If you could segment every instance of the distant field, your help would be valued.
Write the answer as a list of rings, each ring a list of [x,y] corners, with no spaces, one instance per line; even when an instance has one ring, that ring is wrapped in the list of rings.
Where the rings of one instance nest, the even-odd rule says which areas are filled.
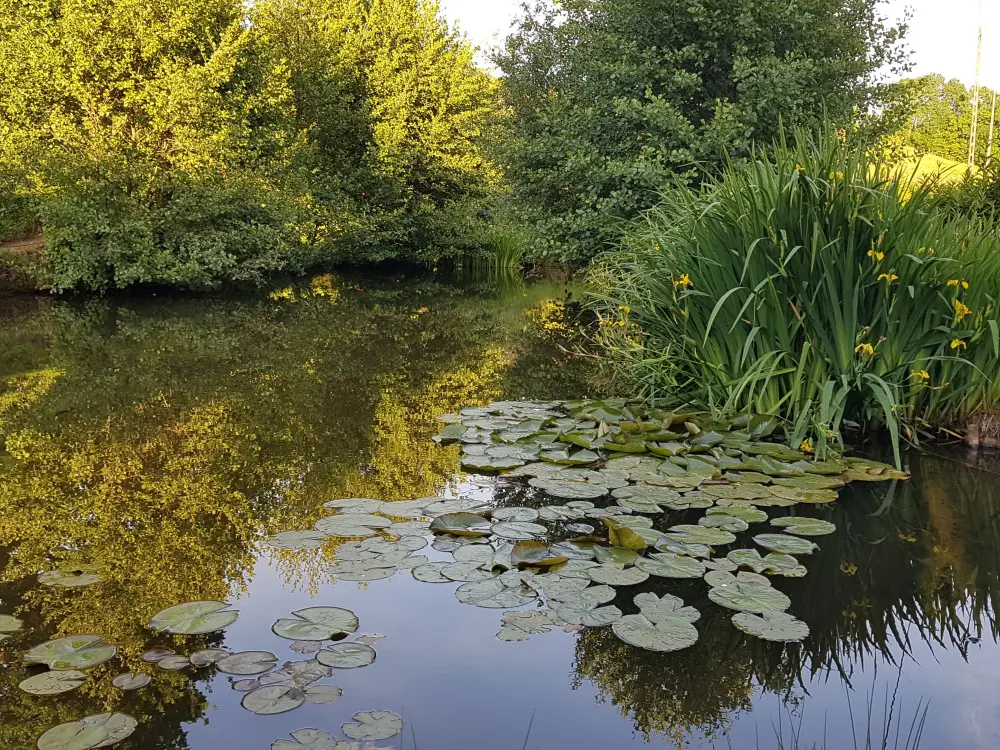
[[[918,184],[929,179],[937,179],[943,186],[962,182],[969,171],[968,165],[957,161],[931,154],[920,157],[915,157],[903,160],[897,167],[898,173],[901,178],[908,178],[913,182]]]

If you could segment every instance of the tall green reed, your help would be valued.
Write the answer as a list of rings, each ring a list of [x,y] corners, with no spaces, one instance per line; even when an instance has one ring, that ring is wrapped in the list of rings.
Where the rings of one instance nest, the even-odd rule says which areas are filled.
[[[700,189],[676,187],[629,233],[622,248],[599,259],[589,277],[594,307],[601,322],[599,338],[618,374],[643,395],[697,405],[725,415],[746,412],[781,415],[787,420],[789,441],[797,445],[808,439],[820,456],[841,439],[844,427],[887,428],[898,460],[901,438],[916,440],[921,430],[947,428],[1000,403],[1000,331],[997,299],[1000,294],[1000,240],[990,222],[945,214],[931,184],[911,184],[862,145],[849,144],[830,128],[817,134],[801,131],[741,164],[732,163]]]

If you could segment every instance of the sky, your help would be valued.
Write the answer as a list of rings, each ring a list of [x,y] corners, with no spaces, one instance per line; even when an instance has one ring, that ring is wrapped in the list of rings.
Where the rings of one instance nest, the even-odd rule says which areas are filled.
[[[884,7],[887,15],[896,19],[909,7],[913,12],[908,38],[913,51],[914,75],[940,73],[949,78],[958,78],[971,87],[975,77],[976,37],[980,17],[984,26],[983,57],[981,83],[996,88],[1000,87],[1000,0],[886,0]],[[457,21],[473,42],[481,47],[490,46],[505,35],[521,4],[521,0],[441,0],[442,7],[448,20]]]

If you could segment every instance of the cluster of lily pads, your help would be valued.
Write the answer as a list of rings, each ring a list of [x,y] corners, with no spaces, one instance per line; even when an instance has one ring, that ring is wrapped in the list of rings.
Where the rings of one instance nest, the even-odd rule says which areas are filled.
[[[354,669],[372,664],[377,656],[372,646],[384,637],[376,634],[358,636],[353,642],[336,642],[356,633],[360,622],[354,612],[336,607],[311,607],[293,612],[291,617],[278,619],[271,629],[276,635],[293,641],[289,647],[295,652],[316,655],[302,661],[289,661],[278,667],[279,657],[268,651],[231,652],[220,648],[202,649],[183,656],[170,649],[156,647],[145,652],[141,659],[167,671],[214,666],[218,672],[243,678],[233,682],[233,689],[246,693],[241,706],[258,715],[285,713],[307,703],[324,704],[338,700],[343,694],[341,687],[313,684],[332,675],[335,669]],[[42,696],[61,694],[81,687],[88,679],[88,671],[115,658],[118,648],[96,635],[80,635],[54,639],[26,650],[23,657],[26,664],[44,664],[50,669],[24,679],[18,686],[27,693]],[[38,750],[81,750],[112,746],[132,735],[139,723],[124,713],[99,714],[52,727],[37,740]],[[240,614],[221,601],[196,601],[170,607],[156,614],[148,624],[151,630],[179,635],[201,635],[220,631],[235,622]],[[341,727],[347,738],[362,741],[384,740],[400,732],[403,720],[389,711],[358,712]],[[152,679],[148,674],[131,672],[117,675],[111,683],[122,691],[138,690],[148,685]],[[0,615],[0,635],[6,638],[22,629],[23,621],[8,615]],[[274,742],[276,748],[295,746],[285,739]],[[306,729],[303,736],[319,731],[323,738],[331,736],[320,730]],[[336,750],[350,746],[334,742],[328,746]]]

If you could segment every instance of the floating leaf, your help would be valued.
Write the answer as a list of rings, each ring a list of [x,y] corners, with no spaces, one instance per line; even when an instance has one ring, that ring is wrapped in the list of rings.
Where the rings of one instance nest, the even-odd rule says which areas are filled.
[[[622,565],[611,563],[606,563],[588,570],[589,577],[595,582],[612,586],[622,586],[635,585],[643,582],[649,578],[649,573],[638,568],[626,568]]]
[[[627,615],[612,624],[612,630],[622,641],[638,647],[657,652],[669,652],[684,649],[694,644],[698,638],[698,631],[691,622],[681,618],[669,618],[655,624],[642,614]]]
[[[522,585],[508,586],[498,579],[492,579],[476,582],[465,583],[456,590],[456,597],[461,603],[488,608],[514,608],[522,605],[532,600],[536,595],[534,591]]]
[[[614,546],[608,547],[595,546],[593,549],[595,558],[599,564],[617,564],[625,566],[633,565],[638,557],[637,551]]]
[[[294,741],[281,739],[272,743],[271,750],[338,750],[338,742],[333,736],[323,730],[308,728],[294,731],[289,734]]]
[[[234,690],[242,692],[248,692],[263,687],[258,679],[244,679],[233,682],[232,686]]]
[[[672,553],[655,553],[649,558],[640,557],[636,562],[637,568],[653,576],[669,578],[701,578],[705,572],[705,565],[697,559]]]
[[[506,612],[503,616],[503,625],[496,638],[503,641],[520,641],[527,640],[530,635],[550,632],[554,623],[551,612],[542,610],[526,612]]]
[[[711,570],[718,570],[733,573],[737,572],[739,567],[737,564],[726,558],[722,558],[705,561],[705,568]]]
[[[315,524],[315,529],[330,536],[343,538],[364,537],[371,537],[377,534],[376,530],[391,527],[392,523],[389,519],[368,513],[346,513],[320,519]]]
[[[660,598],[654,594],[648,592],[636,595],[633,601],[640,610],[641,614],[654,623],[664,622],[672,618],[681,619],[691,623],[696,622],[700,617],[700,612],[693,607],[685,606],[683,600],[678,597],[667,594]]]
[[[268,715],[284,713],[299,707],[305,702],[306,697],[304,691],[299,688],[285,685],[270,685],[258,689],[246,694],[241,702],[241,706],[254,713],[260,715]]]
[[[818,536],[830,534],[836,531],[835,524],[816,518],[794,516],[775,519],[772,520],[771,526],[784,527],[787,533],[805,536]]]
[[[155,663],[169,656],[175,655],[175,652],[171,650],[162,648],[155,648],[149,650],[142,654],[142,660],[151,663]]]
[[[600,498],[608,494],[609,490],[606,486],[582,481],[569,481],[553,478],[541,478],[535,477],[528,482],[531,486],[541,490],[552,496],[566,499],[585,500]]]
[[[388,578],[394,575],[399,569],[395,563],[374,558],[366,561],[347,561],[328,566],[326,571],[339,580],[368,582]],[[427,562],[425,557],[422,562]]]
[[[494,521],[503,521],[534,522],[539,518],[539,514],[537,510],[532,508],[516,507],[502,508],[497,509],[492,512],[492,517]]]
[[[359,625],[357,615],[346,609],[335,607],[312,607],[292,612],[297,619],[281,618],[272,627],[272,632],[279,636],[290,640],[315,641],[327,640],[337,636],[356,632]]]
[[[391,738],[402,730],[403,722],[401,718],[395,714],[387,711],[357,712],[352,717],[353,721],[342,724],[342,730],[349,738],[357,740],[379,740]]]
[[[764,512],[753,506],[728,506],[730,507],[711,508],[706,511],[706,516],[719,515],[726,515],[739,518],[749,523],[756,523],[768,521],[768,515]]]
[[[687,543],[671,537],[663,537],[654,544],[657,549],[662,551],[699,558],[707,558],[711,556],[713,550],[708,545],[700,544]]]
[[[511,555],[511,562],[517,566],[540,566],[545,567],[563,564],[567,562],[570,558],[552,552],[547,544],[537,541],[521,541],[514,545]]]
[[[790,601],[786,595],[772,587],[767,579],[750,573],[741,572],[737,576],[721,571],[711,571],[705,577],[712,587],[709,591],[709,597],[713,602],[728,608],[748,612],[760,613],[765,612],[780,612],[790,607]]]
[[[343,690],[339,687],[327,685],[314,685],[305,689],[305,699],[307,703],[314,704],[326,704],[334,702],[340,699],[343,695]]]
[[[491,534],[491,522],[483,516],[467,512],[455,512],[437,516],[430,524],[431,531],[438,533],[446,533],[458,536],[487,536]]]
[[[308,654],[315,653],[323,648],[323,641],[294,641],[289,647],[290,650],[297,653]]]
[[[317,654],[317,660],[324,665],[340,669],[351,669],[367,666],[374,662],[376,655],[375,650],[369,646],[359,643],[342,643],[331,646]]]
[[[228,604],[216,601],[195,601],[167,608],[154,615],[148,627],[157,631],[164,631],[176,634],[192,635],[205,634],[220,631],[237,620],[238,612],[234,610],[227,610]]]
[[[451,563],[445,562],[432,562],[412,568],[412,575],[416,580],[429,583],[448,583],[453,581],[442,573],[443,568]]]
[[[609,625],[620,619],[622,615],[621,610],[614,606],[599,606],[592,600],[584,598],[582,603],[563,604],[557,608],[556,613],[559,618],[568,623],[590,627],[599,627]]]
[[[381,641],[386,639],[386,636],[378,633],[373,633],[371,634],[364,634],[356,637],[354,642],[359,643],[364,645],[371,646]]]
[[[222,649],[216,649],[205,649],[197,651],[191,654],[190,659],[192,665],[199,668],[209,666],[216,663],[231,653]]]
[[[156,663],[159,668],[169,671],[174,671],[186,668],[192,665],[188,657],[182,656],[170,656],[160,660]]]
[[[496,575],[492,570],[484,568],[483,564],[474,561],[468,562],[456,562],[448,564],[441,568],[441,573],[446,577],[453,581],[460,582],[475,582],[484,581],[492,578]]]
[[[491,529],[492,533],[503,538],[514,540],[529,540],[547,534],[548,530],[545,526],[536,523],[512,521],[505,521],[493,524]]]
[[[323,508],[336,510],[340,514],[373,514],[381,510],[384,503],[378,500],[366,498],[349,498],[330,501],[324,503]]]
[[[277,656],[271,652],[263,651],[246,651],[236,653],[226,657],[217,662],[217,668],[221,673],[236,675],[252,675],[261,674],[270,670],[278,661]]]
[[[720,529],[710,528],[699,525],[679,525],[671,527],[667,530],[668,535],[674,539],[690,544],[703,544],[713,546],[730,544],[736,541],[736,537],[732,533]]]
[[[602,519],[602,523],[608,528],[609,540],[612,546],[639,552],[645,550],[648,545],[643,536],[634,529],[620,524],[613,519]]]
[[[789,555],[780,553],[770,553],[761,558],[758,550],[735,550],[729,553],[728,559],[737,565],[748,567],[756,573],[778,574],[787,577],[801,577],[807,574],[806,568],[800,564],[797,559]]]
[[[76,568],[70,567],[65,567],[55,570],[42,572],[38,576],[39,583],[46,586],[64,588],[72,588],[88,586],[100,582],[100,577],[93,566],[81,566]]]
[[[424,549],[428,546],[428,540],[422,536],[409,535],[400,537],[397,541],[390,541],[376,537],[367,539],[358,544],[359,553],[371,553],[377,556],[392,556],[402,559],[411,553]],[[341,552],[338,548],[337,555],[341,560]]]
[[[0,643],[8,638],[14,633],[19,632],[23,626],[23,621],[10,615],[0,614]]]
[[[124,691],[132,691],[140,689],[148,685],[151,681],[151,677],[147,674],[129,672],[118,675],[112,681],[113,686]]]
[[[731,515],[716,514],[712,515],[707,515],[698,520],[698,524],[709,528],[716,528],[733,533],[745,531],[749,528],[749,524],[741,518]]]
[[[553,555],[567,558],[571,561],[576,560],[590,560],[596,556],[594,542],[588,542],[568,540],[551,545],[550,550]]]
[[[745,612],[740,612],[732,616],[733,624],[742,631],[765,640],[781,642],[794,642],[803,640],[808,637],[810,632],[807,624],[785,612],[765,612],[760,616]]]
[[[278,533],[266,540],[266,544],[277,549],[294,550],[315,549],[323,546],[329,539],[328,534],[315,530],[307,530],[303,531],[291,531]]]
[[[316,659],[284,663],[281,668],[258,678],[259,683],[263,686],[278,684],[303,688],[321,679],[331,676],[332,672],[331,668]]]
[[[754,537],[754,542],[771,551],[792,555],[810,554],[819,548],[817,544],[798,537],[781,534],[763,534]]]
[[[448,514],[464,512],[473,512],[487,509],[490,506],[485,501],[466,498],[448,499],[430,503],[424,509],[425,515],[433,518]]]
[[[23,660],[27,663],[44,663],[54,670],[78,670],[89,669],[110,660],[116,653],[116,647],[103,643],[103,636],[81,635],[56,639],[34,647],[25,652]]]
[[[139,722],[130,716],[119,713],[107,713],[89,716],[79,721],[69,722],[50,729],[37,740],[38,750],[90,750],[88,748],[109,747],[125,740],[133,733]]]
[[[19,688],[25,692],[35,695],[55,695],[70,691],[79,687],[86,681],[87,677],[85,673],[74,670],[58,670],[46,672],[29,677],[19,683]]]

